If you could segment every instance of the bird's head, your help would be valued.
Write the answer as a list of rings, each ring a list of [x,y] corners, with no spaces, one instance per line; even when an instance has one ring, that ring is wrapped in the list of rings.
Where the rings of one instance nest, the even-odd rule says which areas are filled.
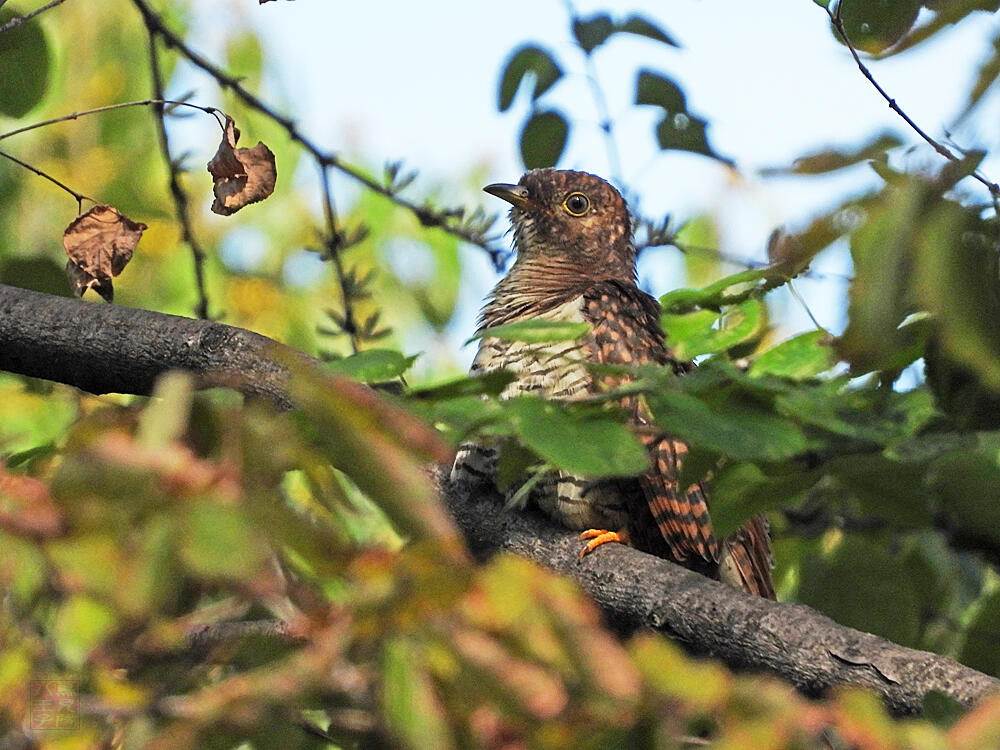
[[[635,280],[635,253],[631,239],[631,221],[625,201],[617,190],[604,180],[592,174],[567,170],[539,169],[524,173],[517,185],[500,183],[486,186],[484,190],[511,203],[510,217],[514,232],[514,243],[517,253],[516,266],[545,267],[569,267],[585,277]]]

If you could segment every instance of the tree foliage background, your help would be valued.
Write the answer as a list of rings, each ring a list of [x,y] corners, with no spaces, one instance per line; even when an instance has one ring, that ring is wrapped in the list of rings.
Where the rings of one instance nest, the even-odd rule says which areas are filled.
[[[413,370],[413,339],[435,348],[457,309],[463,242],[504,263],[503,222],[414,190],[408,168],[379,153],[353,161],[297,129],[293,108],[256,98],[267,67],[258,40],[244,28],[225,29],[225,59],[209,61],[184,43],[190,9],[183,1],[101,0],[101,7],[65,0],[22,22],[36,5],[9,0],[0,13],[0,284],[69,296],[58,235],[93,198],[148,226],[132,260],[116,281],[116,304],[215,319],[258,332],[328,361],[324,376],[293,364],[288,413],[176,374],[161,379],[154,398],[92,395],[48,381],[0,373],[0,744],[12,747],[154,746],[659,747],[983,747],[1000,742],[1000,703],[988,700],[971,712],[931,695],[924,719],[893,720],[874,696],[848,688],[811,703],[774,677],[740,676],[649,633],[620,643],[603,625],[595,607],[567,580],[511,556],[474,564],[424,468],[472,433],[512,438],[504,476],[561,468],[609,476],[637,471],[643,459],[607,402],[564,408],[526,398],[498,401],[503,379],[464,380],[445,365]],[[912,123],[853,147],[790,156],[786,173],[815,176],[867,162],[881,184],[771,237],[767,263],[725,276],[707,218],[636,217],[640,249],[669,245],[688,252],[688,287],[663,296],[664,327],[681,356],[700,360],[699,370],[681,380],[653,370],[633,373],[657,421],[692,446],[686,470],[693,480],[712,470],[712,518],[723,535],[754,513],[767,512],[774,528],[780,598],[813,606],[839,622],[1000,675],[1000,399],[997,184],[978,168],[992,143],[951,144],[941,123]],[[209,214],[210,182],[192,156],[172,151],[169,137],[179,116],[210,119],[211,113],[149,103],[87,115],[16,133],[25,125],[122,102],[162,98],[180,64],[201,78],[189,101],[226,112],[252,142],[264,141],[275,155],[279,177],[274,195],[228,220]],[[987,0],[842,2],[814,10],[877,86],[879,58],[898,55],[997,7]],[[543,40],[525,40],[497,70],[498,109],[507,110],[518,95],[531,98],[519,144],[525,167],[556,165],[582,116],[552,98],[570,68]],[[846,330],[837,338],[820,329],[777,341],[769,292],[790,288],[818,254],[848,245],[853,265]],[[635,70],[634,103],[658,112],[649,151],[680,150],[719,160],[709,128],[668,73],[644,67]],[[569,9],[566,18],[584,67],[596,65],[601,47],[639,37],[673,47],[670,20],[616,11],[579,16]],[[1000,72],[996,40],[976,72],[959,121],[977,117]],[[387,245],[418,242],[433,268],[422,275],[385,260]],[[356,185],[358,198],[340,213],[329,183],[332,173]],[[528,326],[507,335],[539,341],[575,333]],[[69,681],[68,708],[42,715],[59,681]],[[253,244],[264,249],[252,267],[239,261]],[[381,396],[357,384],[399,382]],[[486,175],[471,173],[461,180],[478,187]],[[602,123],[613,147],[613,121]]]

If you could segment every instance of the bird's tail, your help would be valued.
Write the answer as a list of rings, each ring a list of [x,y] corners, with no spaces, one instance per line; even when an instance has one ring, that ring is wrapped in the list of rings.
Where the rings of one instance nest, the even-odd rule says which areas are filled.
[[[774,600],[776,597],[772,575],[773,559],[768,523],[764,516],[757,515],[724,540],[720,554],[719,565],[719,576],[722,581],[752,594]]]

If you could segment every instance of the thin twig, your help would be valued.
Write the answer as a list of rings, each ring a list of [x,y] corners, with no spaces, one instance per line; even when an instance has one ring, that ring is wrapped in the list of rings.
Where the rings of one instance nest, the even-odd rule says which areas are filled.
[[[1,27],[0,25],[0,33],[6,32],[15,28],[26,22],[32,18],[44,12],[65,2],[65,0],[53,0],[36,10],[19,17],[14,17]],[[3,0],[0,4],[1,8],[6,0]]]
[[[343,236],[338,230],[336,214],[330,184],[328,167],[320,162],[324,214],[327,225],[328,239],[327,237],[326,248],[333,266],[341,293],[343,310],[343,317],[340,327],[348,336],[353,353],[357,354],[359,350],[358,331],[357,324],[346,279],[341,253]]]
[[[960,161],[960,157],[956,155],[949,149],[926,133],[897,103],[895,99],[877,82],[872,74],[862,61],[857,51],[848,36],[840,15],[842,3],[838,3],[835,11],[825,8],[828,16],[850,52],[860,71],[886,101],[892,111],[896,112],[907,124],[914,131],[940,155],[951,161]],[[970,175],[985,186],[995,198],[1000,196],[1000,185],[986,178],[978,170]]]
[[[489,253],[495,265],[500,268],[507,255],[506,250],[495,246],[488,238],[453,222],[451,218],[456,212],[435,210],[428,206],[415,203],[401,196],[389,186],[378,182],[359,168],[341,160],[336,154],[323,150],[300,130],[294,120],[277,112],[242,85],[238,79],[230,75],[187,45],[184,40],[164,25],[161,17],[153,11],[145,0],[131,0],[142,15],[148,28],[162,39],[164,43],[180,52],[188,61],[208,74],[222,87],[231,91],[248,106],[269,118],[285,130],[289,138],[306,149],[321,166],[335,169],[412,213],[424,227],[436,227],[471,244],[477,245]]]
[[[202,319],[209,319],[209,303],[206,289],[204,269],[206,255],[195,235],[190,217],[188,197],[181,185],[177,166],[171,156],[163,104],[155,104],[154,108],[156,125],[161,149],[168,171],[168,184],[173,200],[177,217],[181,227],[183,241],[187,244],[191,251],[198,299],[195,308],[196,315]],[[163,78],[159,62],[155,36],[148,34],[151,78],[154,98],[161,101],[165,99]]]
[[[82,205],[83,201],[97,202],[85,195],[74,190],[58,180],[39,169],[3,151],[0,151],[1,156],[25,168],[39,176],[48,180],[73,196],[76,200],[78,204],[78,213],[82,212]]]
[[[789,278],[788,285],[788,289],[791,294],[802,307],[816,328],[818,330],[829,335],[829,331],[820,324],[803,297],[800,294],[794,285],[793,281]]]
[[[131,107],[158,105],[167,105],[192,108],[213,115],[222,127],[224,123],[218,118],[219,109],[212,107],[202,106],[187,102],[158,99],[146,99],[113,104],[80,111],[43,121],[38,122],[4,133],[0,133],[1,140],[33,130],[61,122],[75,120],[81,117]]]

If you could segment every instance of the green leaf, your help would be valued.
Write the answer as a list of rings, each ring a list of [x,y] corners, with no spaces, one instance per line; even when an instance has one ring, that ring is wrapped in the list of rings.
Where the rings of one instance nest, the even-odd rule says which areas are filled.
[[[980,447],[950,452],[933,461],[928,472],[928,480],[937,497],[939,508],[951,526],[974,538],[983,536],[996,544],[1000,538],[1000,505],[996,501],[996,488],[1000,486],[1000,443],[1000,439],[987,440],[983,437],[997,433],[980,433]]]
[[[657,138],[660,148],[666,150],[670,149],[687,151],[706,155],[728,163],[730,162],[717,154],[708,144],[706,132],[707,122],[693,115],[687,110],[685,96],[677,84],[663,76],[648,70],[641,70],[636,85],[635,104],[658,106],[664,110],[664,116],[656,130]]]
[[[161,447],[181,438],[188,424],[194,389],[193,377],[187,372],[170,371],[159,377],[155,385],[153,397],[139,417],[138,441],[145,446],[154,448]]]
[[[833,381],[811,388],[795,388],[777,396],[775,406],[779,412],[795,419],[801,423],[815,426],[834,434],[864,442],[883,444],[910,438],[935,415],[932,396],[925,390],[914,390],[903,393],[881,393],[875,391],[843,388],[840,381]]]
[[[686,113],[686,98],[679,86],[670,79],[648,70],[641,70],[638,77],[636,87],[635,103],[639,105],[651,105],[658,106],[671,113]]]
[[[368,349],[340,359],[325,363],[324,370],[330,373],[342,375],[364,382],[383,382],[399,377],[410,368],[419,355],[407,356],[396,350],[382,349]]]
[[[568,135],[568,123],[561,113],[551,110],[546,110],[533,113],[526,122],[520,136],[520,148],[522,161],[527,169],[533,169],[555,166],[564,151]]]
[[[587,334],[590,330],[588,323],[532,318],[487,328],[478,332],[471,338],[467,342],[488,337],[542,344],[576,340]]]
[[[390,732],[400,742],[400,746],[412,750],[447,750],[456,746],[448,724],[446,711],[435,691],[418,648],[411,640],[404,637],[396,637],[388,642],[384,648],[382,658],[381,703]]]
[[[886,520],[896,527],[918,528],[930,524],[933,515],[934,495],[927,487],[922,466],[895,460],[879,454],[856,454],[851,456],[835,458],[823,467],[858,503],[861,515]]]
[[[211,579],[220,578],[251,579],[258,571],[267,558],[266,551],[261,548],[249,517],[240,508],[209,501],[201,501],[192,504],[185,511],[180,551],[185,562],[194,573]]]
[[[577,42],[587,55],[610,38],[614,33],[627,33],[644,37],[675,47],[679,46],[662,28],[639,15],[633,14],[624,21],[615,23],[607,13],[598,13],[586,18],[579,18],[574,21],[572,31]]]
[[[663,295],[659,300],[664,313],[669,314],[681,314],[700,308],[719,310],[725,305],[732,305],[760,295],[786,282],[788,277],[779,269],[771,268],[744,270],[719,280],[701,289],[678,289]]]
[[[50,70],[50,53],[46,37],[37,19],[33,19],[0,34],[0,114],[12,118],[21,118],[40,103],[47,89]],[[0,10],[0,27],[10,21],[16,14],[9,10]]]
[[[965,641],[957,658],[963,663],[973,668],[993,675],[1000,674],[1000,640],[997,636],[1000,631],[1000,592],[995,591],[977,603],[975,616],[969,624],[965,634]]]
[[[877,135],[866,143],[852,150],[825,149],[796,159],[790,168],[766,169],[760,172],[765,175],[778,174],[797,174],[812,175],[833,172],[883,155],[888,151],[903,144],[902,140],[895,134],[886,132]]]
[[[547,401],[529,395],[506,400],[503,405],[522,443],[553,466],[580,475],[592,477],[628,476],[640,473],[649,467],[647,452],[636,438],[612,413],[596,414],[576,411],[566,402]]]
[[[830,346],[832,340],[829,334],[824,331],[810,331],[787,340],[759,355],[753,362],[749,371],[750,376],[757,377],[767,375],[805,381],[831,369],[836,363],[836,357]]]
[[[675,47],[681,46],[659,26],[645,18],[637,14],[633,14],[627,18],[624,22],[619,23],[617,29],[622,32],[628,33],[645,37]]]
[[[904,318],[917,310],[911,291],[913,235],[923,208],[923,192],[916,183],[910,183],[902,189],[890,188],[883,193],[881,199],[869,207],[866,221],[852,235],[850,248],[855,270],[855,277],[849,292],[848,325],[836,344],[838,354],[851,364],[852,374],[861,374],[875,370],[901,369],[922,353],[914,349],[915,331],[901,328]]]
[[[925,694],[922,703],[922,716],[939,728],[947,728],[953,725],[956,721],[967,713],[968,709],[954,698],[939,690],[932,690]],[[963,654],[957,657],[962,663],[990,674],[997,674],[997,669],[985,669],[980,665],[973,666],[976,662],[975,658],[969,658]],[[998,632],[995,628],[990,631],[990,640],[994,647],[997,643],[996,634]],[[996,607],[994,612],[1000,612],[1000,607]],[[999,661],[996,666],[1000,666]]]
[[[498,104],[499,111],[504,112],[509,108],[526,75],[530,73],[534,75],[534,85],[531,96],[532,102],[536,100],[557,82],[562,75],[562,70],[548,52],[535,45],[524,45],[516,50],[506,63],[500,85]]]
[[[720,155],[712,149],[707,140],[707,121],[686,113],[676,113],[672,115],[668,113],[656,128],[657,142],[662,150],[680,150],[709,156],[732,166],[732,161]]]
[[[32,540],[13,535],[0,530],[0,544],[4,551],[4,568],[1,579],[4,590],[12,603],[23,605],[29,603],[46,583],[47,563],[43,548]]]
[[[974,211],[947,200],[926,216],[917,239],[916,291],[919,298],[933,314],[943,348],[947,354],[976,372],[985,385],[1000,392],[1000,332],[996,326],[1000,316],[1000,274],[995,248],[995,230],[985,224]]]
[[[82,595],[74,594],[63,600],[55,617],[52,635],[56,647],[61,657],[72,667],[78,669],[83,666],[89,656],[115,627],[116,617],[113,611],[105,605],[92,598]]]
[[[661,323],[674,354],[679,360],[690,360],[700,355],[726,351],[759,335],[766,325],[766,307],[759,299],[750,299],[729,308],[722,315],[709,310],[701,310],[681,315],[666,314],[661,317]]]
[[[646,395],[657,424],[675,436],[697,447],[737,459],[752,461],[774,461],[792,457],[807,450],[810,444],[798,426],[745,399],[731,398],[712,409],[701,399],[686,393],[660,389]]]
[[[599,13],[587,18],[579,18],[574,21],[572,28],[575,40],[588,56],[594,49],[602,44],[615,32],[616,28],[609,15],[605,13]]]
[[[517,378],[514,374],[506,370],[495,370],[479,375],[465,377],[434,385],[425,386],[411,390],[409,395],[415,399],[436,401],[466,396],[491,395],[495,396],[500,394],[509,383]]]
[[[264,55],[260,40],[256,34],[249,31],[242,31],[233,35],[227,40],[225,52],[226,56],[226,69],[229,73],[245,82],[246,86],[258,87],[263,67]]]
[[[897,42],[910,30],[917,18],[922,4],[919,0],[881,0],[875,3],[868,0],[841,0],[837,9],[847,36],[854,48],[870,53],[879,53]],[[834,36],[841,41],[839,33]]]
[[[950,27],[975,11],[987,11],[993,13],[1000,9],[1000,2],[996,0],[924,0],[923,5],[934,12],[933,16],[925,23],[913,29],[898,43],[890,49],[884,51],[875,57],[879,59],[898,54],[926,41],[935,34]]]
[[[711,516],[715,533],[721,538],[735,531],[750,518],[757,514],[791,504],[797,497],[816,483],[820,475],[817,470],[804,470],[794,465],[782,466],[783,470],[767,473],[756,464],[743,462],[726,462],[716,472],[709,485]]]
[[[919,598],[916,592],[916,584],[905,567],[901,556],[887,552],[884,547],[851,535],[844,536],[831,552],[825,555],[808,555],[803,558],[797,600],[817,609],[843,625],[879,635],[902,645],[914,646],[919,634]]]

